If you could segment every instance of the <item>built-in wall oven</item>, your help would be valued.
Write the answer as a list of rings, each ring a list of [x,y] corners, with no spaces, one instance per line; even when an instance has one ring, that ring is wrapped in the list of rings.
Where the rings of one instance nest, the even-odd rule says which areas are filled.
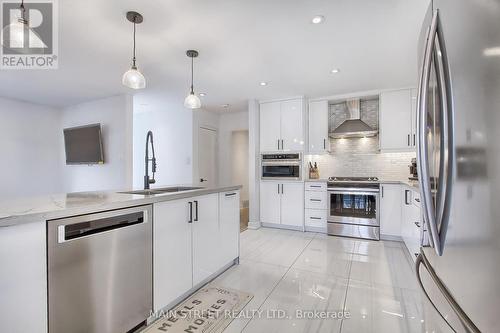
[[[378,183],[363,183],[331,182],[328,185],[328,214],[327,218],[328,234],[332,235],[371,239],[380,240],[379,206],[379,194],[380,188]]]
[[[261,179],[268,180],[302,180],[302,161],[300,153],[289,153],[287,154],[263,154],[261,157]]]

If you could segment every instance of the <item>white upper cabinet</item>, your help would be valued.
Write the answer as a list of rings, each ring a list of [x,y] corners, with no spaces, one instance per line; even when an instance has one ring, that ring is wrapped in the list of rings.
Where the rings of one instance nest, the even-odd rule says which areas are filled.
[[[330,149],[330,143],[328,133],[328,100],[323,100],[321,101],[313,101],[309,103],[308,124],[308,151],[311,153],[319,154],[328,152]]]
[[[380,149],[383,151],[410,151],[415,149],[415,133],[413,117],[415,113],[412,109],[412,89],[403,89],[401,90],[382,92],[380,95]]]
[[[288,151],[303,151],[305,142],[304,135],[304,128],[303,121],[304,123],[303,101],[302,99],[285,101],[281,103],[281,150]]]
[[[402,217],[401,192],[401,185],[397,184],[381,184],[380,203],[380,234],[386,236],[401,237],[401,221]]]
[[[272,102],[260,104],[260,151],[275,151],[280,150],[281,144],[281,102]]]
[[[289,100],[272,102],[260,103],[260,152],[286,151],[303,151],[305,143],[304,130],[304,115],[303,98]]]

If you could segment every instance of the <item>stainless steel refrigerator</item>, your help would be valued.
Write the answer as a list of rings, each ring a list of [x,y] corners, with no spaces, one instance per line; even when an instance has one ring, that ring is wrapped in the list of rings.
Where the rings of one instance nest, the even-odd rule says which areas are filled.
[[[424,332],[500,332],[500,0],[433,0],[425,18],[420,39],[418,114],[418,136],[417,153],[419,178],[425,228],[422,239],[421,253],[417,261],[417,276],[421,285],[425,301]]]

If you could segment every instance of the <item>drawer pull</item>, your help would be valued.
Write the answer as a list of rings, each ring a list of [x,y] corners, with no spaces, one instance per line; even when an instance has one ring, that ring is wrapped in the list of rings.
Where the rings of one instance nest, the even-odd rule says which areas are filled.
[[[227,197],[234,196],[237,194],[235,193],[228,193],[224,195]]]
[[[310,187],[315,188],[320,188],[323,186],[319,185],[309,185]]]
[[[310,217],[310,219],[317,220],[321,220],[321,218],[317,217]]]
[[[320,202],[323,200],[319,199],[310,199],[310,201],[316,202]]]

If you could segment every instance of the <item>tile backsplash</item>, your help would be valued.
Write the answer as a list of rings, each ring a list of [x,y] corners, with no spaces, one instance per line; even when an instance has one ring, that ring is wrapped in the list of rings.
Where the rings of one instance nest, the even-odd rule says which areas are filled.
[[[331,153],[324,155],[305,155],[305,162],[317,162],[320,174],[320,178],[327,178],[330,176],[359,176],[361,177],[374,176],[384,180],[405,180],[410,176],[408,167],[411,163],[411,159],[417,156],[415,152],[393,153],[382,153],[378,150],[379,144],[379,138],[377,137],[365,138],[335,139],[331,139]]]

